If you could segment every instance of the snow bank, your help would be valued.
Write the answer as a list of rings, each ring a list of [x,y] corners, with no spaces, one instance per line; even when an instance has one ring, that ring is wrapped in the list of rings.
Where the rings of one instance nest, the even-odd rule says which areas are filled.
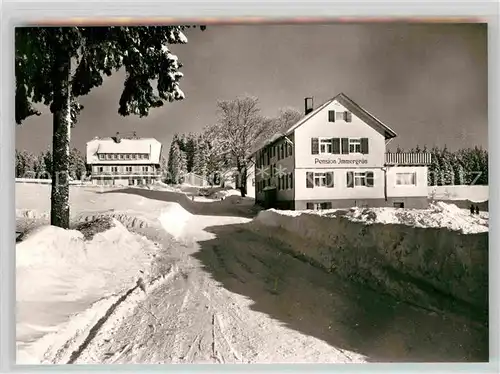
[[[39,360],[41,352],[33,352],[31,348],[35,342],[48,333],[67,323],[72,315],[87,309],[94,303],[99,300],[121,292],[135,283],[141,269],[146,271],[158,248],[144,237],[131,233],[119,222],[113,219],[113,228],[97,234],[90,241],[85,241],[81,232],[74,230],[66,230],[52,226],[43,226],[26,235],[23,241],[16,245],[17,340],[19,345],[19,357],[31,357]]]
[[[180,204],[176,203],[170,203],[167,207],[163,209],[158,219],[166,232],[167,232],[176,238],[182,236],[185,226],[187,222],[192,216],[189,212],[184,209]]]
[[[401,209],[371,209],[343,211],[309,212],[288,212],[269,210],[260,212],[255,221],[258,226],[273,227],[272,233],[288,243],[296,254],[326,269],[402,299],[428,308],[439,309],[450,307],[478,310],[477,314],[486,313],[488,302],[488,234],[480,224],[472,225],[466,213],[441,202],[431,209],[419,212]],[[465,234],[456,228],[461,224],[471,233]],[[443,223],[453,227],[438,227]],[[457,222],[450,222],[453,216]],[[479,221],[484,218],[473,218]]]
[[[486,232],[489,230],[489,212],[482,212],[478,215],[471,215],[468,209],[460,209],[455,205],[442,202],[431,203],[429,209],[409,209],[387,208],[362,208],[356,207],[346,210],[341,210],[337,209],[314,211],[284,211],[270,210],[282,215],[297,217],[303,214],[309,214],[324,217],[344,217],[354,222],[359,222],[367,224],[372,224],[376,223],[385,224],[398,224],[421,228],[445,228],[467,234]]]
[[[447,228],[455,231],[459,231],[465,234],[487,232],[489,228],[488,223],[489,214],[481,211],[480,215],[471,215],[469,210],[459,208],[455,205],[442,202],[437,202],[430,205],[429,209],[422,210],[418,209],[373,208],[356,208],[344,215],[354,221],[369,223],[396,224],[402,224],[415,227],[428,228]]]

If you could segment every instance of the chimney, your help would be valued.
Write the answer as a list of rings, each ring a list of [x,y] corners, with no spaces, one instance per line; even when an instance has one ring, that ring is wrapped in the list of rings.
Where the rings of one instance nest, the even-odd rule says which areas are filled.
[[[121,140],[119,132],[117,132],[115,137],[114,138],[114,139],[116,143],[120,143]]]
[[[305,100],[305,115],[309,115],[308,114],[313,111],[313,98],[311,97],[306,97]]]

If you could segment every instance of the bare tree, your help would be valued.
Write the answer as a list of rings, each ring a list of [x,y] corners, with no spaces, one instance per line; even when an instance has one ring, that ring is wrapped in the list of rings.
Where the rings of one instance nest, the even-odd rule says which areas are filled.
[[[258,98],[250,96],[245,96],[230,100],[226,100],[218,101],[217,105],[218,109],[218,121],[215,125],[208,127],[208,135],[217,152],[228,155],[233,162],[238,174],[238,188],[241,192],[242,197],[246,196],[247,188],[246,184],[248,168],[252,149],[255,145],[255,143],[262,133],[264,121],[258,106]]]

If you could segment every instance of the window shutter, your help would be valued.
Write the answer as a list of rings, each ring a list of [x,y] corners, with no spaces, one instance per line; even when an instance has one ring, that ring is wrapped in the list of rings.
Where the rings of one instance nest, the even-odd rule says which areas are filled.
[[[370,171],[368,173],[367,171],[365,175],[366,179],[366,186],[369,187],[373,187],[374,185],[374,173]]]
[[[342,150],[341,153],[344,154],[349,154],[349,139],[347,138],[342,138],[341,141],[342,146]]]
[[[368,138],[361,138],[361,153],[363,154],[367,154],[369,153]]]
[[[285,189],[288,190],[289,186],[289,181],[288,174],[287,176],[283,176],[285,183]]]
[[[344,121],[346,121],[347,123],[348,111],[344,111],[343,113],[343,117]]]
[[[333,138],[332,141],[332,153],[335,154],[340,154],[340,138]]]
[[[312,138],[311,141],[311,154],[319,154],[319,139],[317,138]]]
[[[333,110],[329,110],[328,113],[328,121],[331,122],[335,122],[335,111]]]
[[[284,157],[287,158],[288,156],[288,144],[284,144],[284,151],[285,153]]]
[[[293,186],[294,180],[293,173],[291,173],[290,176],[290,187],[291,189],[295,188]]]
[[[345,114],[345,121],[348,122],[352,122],[352,113],[348,111],[346,111]]]
[[[313,172],[306,172],[306,188],[313,188],[314,184],[313,182],[314,182]]]
[[[326,185],[328,188],[332,188],[334,185],[333,176],[333,172],[327,172],[326,175]]]
[[[347,187],[349,188],[353,188],[354,186],[354,173],[352,172],[347,172]]]
[[[289,145],[289,155],[292,156],[293,154],[293,146],[291,145]]]

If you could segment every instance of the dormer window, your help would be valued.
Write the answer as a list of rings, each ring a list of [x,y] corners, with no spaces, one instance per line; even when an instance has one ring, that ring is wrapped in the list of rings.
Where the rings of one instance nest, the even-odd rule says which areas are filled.
[[[104,160],[104,156],[106,155],[103,154],[99,154],[98,156],[99,160]]]

